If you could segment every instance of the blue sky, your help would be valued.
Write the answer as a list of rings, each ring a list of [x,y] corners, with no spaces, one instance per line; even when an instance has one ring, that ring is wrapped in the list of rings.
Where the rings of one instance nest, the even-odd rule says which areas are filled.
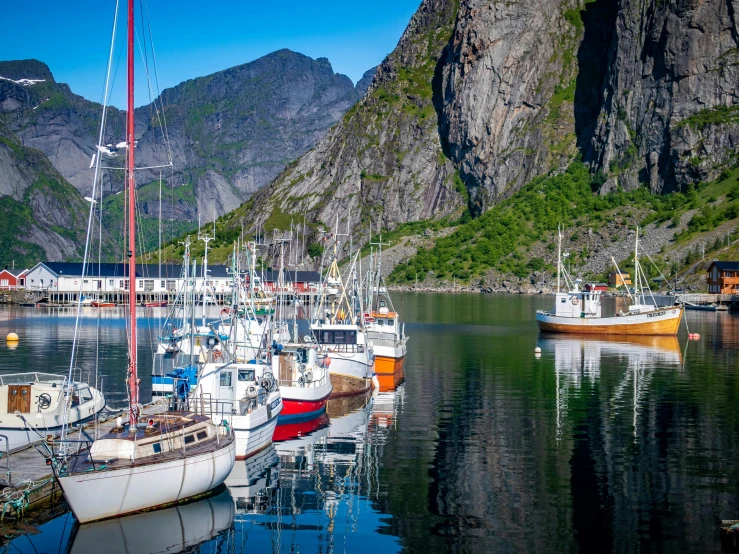
[[[421,0],[374,0],[367,2],[328,0],[299,1],[291,0],[209,0],[143,0],[149,11],[161,88],[171,87],[183,81],[250,61],[281,48],[288,48],[314,58],[327,57],[336,72],[348,75],[355,83],[366,70],[378,64],[393,49]],[[115,0],[38,0],[34,2],[6,2],[2,9],[2,38],[0,42],[0,60],[36,58],[48,64],[57,81],[68,83],[74,92],[94,101],[101,101],[114,10]],[[120,107],[125,106],[125,58],[121,58],[111,103]],[[142,75],[137,71],[136,106],[149,103],[148,93]],[[125,13],[125,0],[121,0],[121,11]],[[123,38],[124,27],[120,27],[119,38]],[[142,66],[140,57],[135,61]]]

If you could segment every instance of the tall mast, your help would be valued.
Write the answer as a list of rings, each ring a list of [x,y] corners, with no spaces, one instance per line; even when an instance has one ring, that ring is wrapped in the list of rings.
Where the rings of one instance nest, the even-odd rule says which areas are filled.
[[[129,0],[128,5],[128,89],[127,122],[127,149],[128,157],[127,178],[128,194],[129,268],[129,300],[130,322],[129,365],[129,384],[130,394],[129,417],[129,429],[135,431],[138,420],[137,406],[139,402],[137,368],[136,298],[135,217],[135,184],[134,167],[135,133],[134,110],[134,0]]]
[[[558,225],[558,253],[557,276],[557,293],[560,293],[560,279],[561,257],[561,246],[562,236],[561,231]]]

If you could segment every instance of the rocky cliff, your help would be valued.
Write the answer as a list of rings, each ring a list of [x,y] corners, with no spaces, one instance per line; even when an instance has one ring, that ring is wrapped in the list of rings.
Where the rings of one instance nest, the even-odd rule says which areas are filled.
[[[15,267],[30,266],[41,260],[58,261],[80,259],[83,253],[89,206],[74,187],[65,180],[40,151],[22,145],[16,136],[0,122],[0,267],[14,263]],[[107,255],[113,252],[112,242],[107,232],[103,232],[103,253]]]
[[[290,214],[307,212],[316,223],[331,226],[337,215],[348,222],[350,213],[356,238],[366,237],[370,220],[392,229],[402,223],[469,212],[474,218],[515,192],[534,177],[562,171],[578,158],[583,158],[594,176],[593,187],[604,193],[621,188],[631,190],[645,185],[655,194],[687,189],[692,182],[715,179],[722,170],[735,163],[739,109],[736,94],[739,31],[735,19],[735,5],[731,0],[673,1],[646,0],[639,3],[611,0],[522,3],[484,0],[424,0],[392,53],[382,63],[367,94],[316,147],[287,169],[238,214],[249,224],[266,218],[265,227],[285,226]]]
[[[165,197],[163,209],[169,219],[196,221],[198,212],[208,219],[234,209],[254,192],[274,178],[290,161],[304,153],[326,134],[327,130],[355,103],[371,78],[370,72],[356,89],[349,78],[335,73],[325,58],[314,59],[286,50],[281,50],[249,63],[184,83],[162,92],[163,113],[156,111],[157,102],[136,109],[138,166],[166,165],[170,160],[162,139],[165,125],[171,146],[173,168],[163,172],[168,188],[190,185],[191,198],[183,198],[171,206]],[[23,143],[43,151],[63,176],[86,195],[91,189],[90,160],[95,152],[101,106],[72,93],[67,85],[56,83],[46,64],[33,60],[0,63],[0,117]],[[115,146],[124,140],[125,112],[112,108],[109,113],[104,156],[109,165],[120,165],[123,153]],[[122,188],[121,177],[112,171],[105,179],[106,191],[116,192]],[[140,186],[159,178],[159,170],[139,173],[138,180]]]

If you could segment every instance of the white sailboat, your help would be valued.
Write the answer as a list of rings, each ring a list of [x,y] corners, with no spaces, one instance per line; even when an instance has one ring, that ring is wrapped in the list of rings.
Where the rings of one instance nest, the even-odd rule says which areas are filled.
[[[126,138],[127,145],[126,184],[128,196],[128,244],[129,294],[129,342],[127,379],[129,394],[128,421],[124,424],[121,418],[110,432],[92,442],[62,439],[53,453],[52,467],[72,511],[81,523],[110,518],[178,503],[201,495],[221,485],[233,468],[236,447],[234,435],[227,422],[231,409],[211,402],[199,402],[199,413],[188,411],[171,411],[150,416],[141,425],[142,409],[139,403],[139,385],[137,361],[136,238],[134,156],[135,135],[134,114],[134,1],[128,0],[128,104]],[[219,423],[213,422],[209,412],[219,412]],[[96,168],[94,185],[97,181],[99,164]],[[105,112],[100,135],[102,140]]]

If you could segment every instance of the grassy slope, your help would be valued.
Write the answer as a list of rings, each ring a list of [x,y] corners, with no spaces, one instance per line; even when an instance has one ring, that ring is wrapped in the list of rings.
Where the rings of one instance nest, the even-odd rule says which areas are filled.
[[[430,275],[438,282],[452,281],[473,282],[491,268],[502,273],[525,277],[533,272],[548,268],[543,259],[531,255],[532,246],[538,242],[549,241],[548,247],[551,251],[555,245],[551,241],[559,224],[572,229],[599,229],[606,221],[615,220],[622,225],[633,227],[637,223],[661,222],[665,225],[675,225],[689,212],[690,217],[685,230],[676,234],[673,242],[662,251],[665,258],[671,249],[689,249],[691,244],[724,223],[735,221],[739,213],[739,169],[726,171],[717,182],[699,186],[685,194],[678,193],[665,196],[653,196],[645,189],[599,196],[592,192],[592,178],[582,163],[574,162],[564,174],[534,179],[521,190],[475,220],[460,224],[453,233],[436,241],[433,247],[420,251],[407,262],[397,265],[390,277],[391,282],[401,284],[424,279]],[[646,215],[639,221],[633,221],[633,211]]]

